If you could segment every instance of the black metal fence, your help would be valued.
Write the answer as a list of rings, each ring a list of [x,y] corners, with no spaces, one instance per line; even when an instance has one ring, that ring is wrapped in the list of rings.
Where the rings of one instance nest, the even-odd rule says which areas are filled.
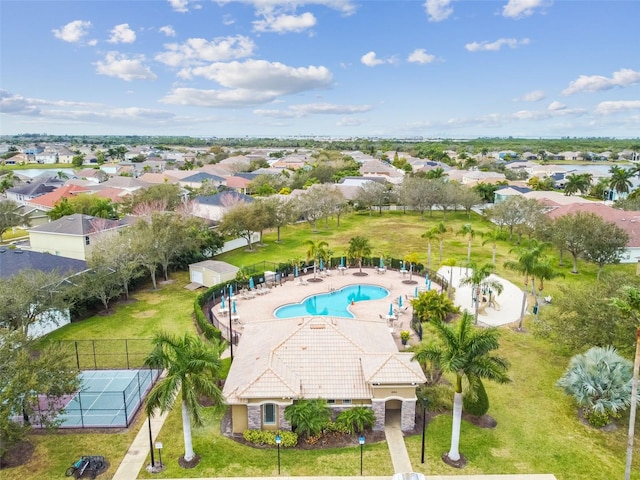
[[[84,340],[60,340],[59,342],[63,349],[67,352],[69,364],[81,370],[122,369],[135,369],[142,368],[146,359],[153,347],[150,338],[144,339],[106,339]]]

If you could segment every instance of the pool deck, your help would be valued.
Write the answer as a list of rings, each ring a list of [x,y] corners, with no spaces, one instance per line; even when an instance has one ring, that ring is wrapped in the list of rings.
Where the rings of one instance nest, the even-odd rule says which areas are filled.
[[[382,299],[356,302],[347,308],[357,318],[373,319],[387,324],[400,349],[401,347],[399,336],[401,330],[408,330],[412,316],[411,301],[414,297],[416,286],[423,291],[426,287],[424,277],[413,275],[411,279],[409,273],[403,274],[397,271],[388,270],[384,274],[378,273],[378,269],[368,268],[361,269],[364,275],[360,276],[358,268],[349,268],[341,271],[335,269],[330,271],[328,276],[315,275],[318,281],[313,281],[314,276],[312,272],[297,278],[289,277],[288,281],[271,288],[267,294],[257,295],[253,298],[245,299],[235,295],[238,320],[233,322],[233,328],[241,334],[244,324],[269,319],[277,320],[273,313],[277,308],[285,304],[299,302],[309,296],[328,293],[348,285],[368,284],[384,287],[389,291],[389,295]],[[397,310],[398,296],[402,296],[402,313],[393,320],[387,318],[392,303]],[[213,307],[213,313],[223,325],[228,324],[228,312],[219,313],[220,304]],[[433,282],[432,288],[437,289],[440,287]]]

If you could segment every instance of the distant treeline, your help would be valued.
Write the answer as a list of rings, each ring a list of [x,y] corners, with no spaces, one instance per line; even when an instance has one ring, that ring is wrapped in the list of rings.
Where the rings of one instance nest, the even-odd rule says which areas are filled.
[[[373,155],[389,151],[403,151],[419,157],[425,157],[435,151],[451,150],[472,154],[498,150],[512,150],[518,153],[531,152],[536,154],[541,151],[557,152],[566,151],[593,152],[597,153],[606,151],[619,152],[626,149],[640,151],[640,138],[630,139],[623,139],[604,137],[592,137],[588,138],[568,137],[553,139],[538,138],[488,137],[472,139],[388,139],[366,138],[339,139],[305,138],[247,138],[205,138],[182,136],[113,136],[22,134],[10,136],[0,136],[0,141],[16,145],[39,143],[65,143],[73,145],[99,145],[103,146],[118,145],[150,145],[162,149],[177,147],[206,147],[221,146],[236,149],[247,148],[320,149],[346,151],[360,151]]]

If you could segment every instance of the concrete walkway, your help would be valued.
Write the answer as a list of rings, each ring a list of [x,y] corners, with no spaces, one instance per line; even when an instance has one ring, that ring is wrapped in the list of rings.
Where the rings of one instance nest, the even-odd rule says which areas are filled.
[[[150,450],[149,431],[149,418],[147,417],[137,435],[133,441],[119,466],[111,480],[133,480],[137,479],[139,471],[145,467],[145,462]],[[169,412],[151,417],[151,422],[152,441],[155,441],[167,417]]]
[[[401,429],[400,410],[387,410],[386,414],[385,431],[385,435],[395,473],[413,472],[411,462],[408,454]]]

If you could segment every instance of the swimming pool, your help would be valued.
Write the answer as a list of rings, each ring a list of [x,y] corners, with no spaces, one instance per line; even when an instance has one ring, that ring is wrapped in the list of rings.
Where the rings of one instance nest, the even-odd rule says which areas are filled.
[[[327,293],[314,295],[309,297],[298,303],[284,305],[278,308],[274,312],[274,316],[281,319],[308,316],[327,316],[347,318],[356,318],[348,309],[352,302],[383,299],[389,295],[389,291],[383,287],[363,284],[361,285],[352,285]]]

